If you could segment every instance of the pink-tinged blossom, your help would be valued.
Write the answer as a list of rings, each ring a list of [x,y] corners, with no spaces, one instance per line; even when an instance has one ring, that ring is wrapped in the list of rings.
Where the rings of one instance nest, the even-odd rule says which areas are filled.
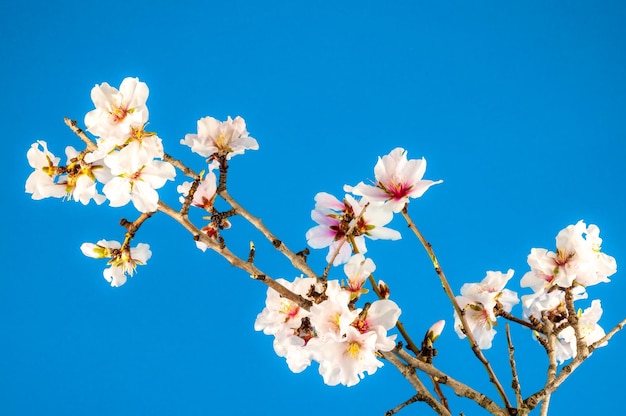
[[[505,273],[494,271],[487,271],[485,278],[479,283],[467,283],[462,286],[461,291],[461,295],[471,298],[475,302],[481,303],[481,304],[492,311],[498,302],[506,312],[510,312],[513,306],[519,302],[517,294],[509,289],[505,289],[507,282],[513,277],[514,271],[510,269]]]
[[[395,326],[402,311],[395,302],[387,299],[374,301],[369,308],[366,313],[360,313],[358,317],[350,324],[363,334],[370,332],[376,333],[375,349],[382,351],[391,351],[395,346],[396,334],[387,336],[387,332]]]
[[[270,287],[267,292],[265,307],[258,315],[254,324],[254,329],[263,333],[274,336],[273,346],[277,355],[285,358],[291,371],[298,373],[310,365],[312,350],[305,348],[308,342],[315,334],[309,320],[311,314],[296,303],[283,297]],[[307,298],[308,291],[312,289],[323,290],[314,278],[297,277],[293,282],[289,282],[284,279],[275,279],[278,283],[295,293]]]
[[[368,290],[363,287],[369,276],[375,271],[376,267],[372,260],[364,257],[362,253],[359,253],[352,256],[348,262],[344,266],[344,272],[348,278],[348,284],[346,288],[351,294],[351,299],[355,299],[368,292]]]
[[[330,280],[327,284],[326,294],[328,299],[311,307],[311,323],[315,329],[318,337],[324,339],[329,336],[340,340],[345,329],[352,324],[359,314],[360,310],[350,310],[348,305],[350,301],[350,293],[340,287],[338,281],[334,280]]]
[[[148,110],[146,104],[149,93],[148,86],[137,78],[128,77],[122,81],[119,90],[106,83],[92,87],[91,98],[96,108],[86,114],[84,121],[88,131],[97,136],[108,138],[126,138],[131,132],[133,128],[137,129],[142,128],[148,119]]]
[[[149,249],[149,245],[144,243],[139,243],[136,247],[123,249],[120,243],[116,241],[99,240],[96,244],[90,243],[83,243],[80,248],[84,255],[94,258],[110,258],[107,264],[111,267],[104,270],[103,275],[106,280],[114,287],[122,286],[126,281],[128,276],[133,276],[137,265],[145,265],[152,254]]]
[[[372,374],[384,364],[377,359],[376,351],[389,351],[395,347],[395,335],[388,335],[387,331],[394,327],[400,314],[400,310],[396,304],[389,300],[374,301],[367,310],[351,309],[351,293],[343,288],[337,280],[328,280],[324,286],[312,278],[298,278],[292,283],[277,278],[277,282],[294,293],[314,302],[308,313],[296,303],[284,298],[272,289],[268,289],[265,308],[257,317],[254,329],[274,336],[274,350],[280,356],[285,358],[291,371],[296,372],[303,371],[313,361],[319,362],[319,371],[325,383],[331,385],[342,384],[349,386],[356,384],[364,377],[365,373]],[[326,296],[322,302],[319,297],[322,293]]]
[[[310,316],[309,312],[302,308],[296,303],[288,299],[283,297],[275,290],[268,288],[266,296],[265,308],[258,314],[253,328],[257,331],[262,331],[268,335],[275,335],[278,333],[292,333],[302,325],[302,318]],[[297,277],[293,282],[289,282],[284,279],[276,279],[276,282],[293,292],[304,296],[312,286],[316,286],[316,280],[312,278]]]
[[[540,248],[533,248],[527,260],[531,270],[524,275],[521,281],[521,287],[529,287],[536,292],[546,290],[553,286],[567,288],[577,284],[586,287],[603,282],[609,282],[608,277],[615,273],[617,269],[615,259],[601,252],[601,240],[598,227],[592,224],[588,226],[581,220],[575,225],[570,225],[559,232],[556,238],[556,253]]]
[[[421,197],[430,186],[444,182],[440,180],[436,181],[422,179],[426,169],[426,162],[425,158],[407,160],[407,150],[397,147],[387,155],[379,157],[374,169],[376,181],[374,185],[367,185],[361,182],[354,186],[344,185],[344,190],[360,196],[374,204],[384,204],[389,209],[396,213],[401,211],[411,198]]]
[[[456,297],[458,305],[462,309],[469,328],[477,342],[480,349],[491,349],[492,340],[496,333],[495,329],[496,323],[496,308],[498,307],[509,313],[512,308],[519,300],[516,293],[503,287],[512,277],[514,272],[510,269],[506,274],[500,272],[488,271],[486,277],[479,283],[465,283],[461,289],[461,296]],[[455,320],[455,330],[460,338],[466,338],[462,328],[462,323],[455,310],[454,316]]]
[[[350,300],[350,292],[340,287],[337,281],[329,281],[326,293],[328,299],[318,304],[312,306],[310,321],[316,332],[316,337],[311,339],[307,347],[311,349],[313,359],[320,364],[319,371],[327,385],[343,384],[351,387],[364,377],[364,373],[372,374],[383,364],[376,357],[376,350],[389,351],[395,347],[395,335],[388,336],[387,331],[395,326],[401,311],[393,301],[387,300],[374,301],[366,312],[359,309],[352,310],[347,306]]]
[[[212,211],[217,189],[217,178],[213,170],[218,165],[209,164],[209,171],[199,183],[194,193],[190,206],[200,208],[208,212]],[[226,218],[221,218],[219,223],[213,218],[208,216],[203,218],[211,221],[205,226],[201,230],[211,238],[215,240],[218,236],[221,229],[227,229],[231,227],[230,221]],[[193,182],[184,182],[177,187],[177,192],[182,194],[179,198],[180,203],[184,203],[191,189]],[[200,240],[196,240],[196,247],[205,252],[208,247],[207,244]]]
[[[209,211],[213,207],[213,203],[216,195],[217,187],[217,178],[210,165],[209,170],[204,177],[199,183],[194,194],[190,205],[196,207]],[[177,192],[183,195],[179,197],[179,202],[184,203],[194,182],[187,181],[177,186]]]
[[[213,117],[207,116],[197,121],[197,134],[187,134],[181,143],[190,147],[192,151],[204,157],[210,157],[214,155],[220,155],[224,156],[228,159],[235,155],[243,154],[247,150],[257,150],[259,147],[255,138],[249,136],[244,119],[238,115],[234,120],[229,116],[226,121],[221,122]]]
[[[494,326],[496,325],[496,320],[492,319],[493,311],[486,309],[483,305],[476,303],[471,299],[463,296],[457,296],[456,299],[460,308],[464,310],[464,315],[470,330],[473,335],[480,349],[487,349],[491,348],[493,339],[496,333]],[[455,331],[461,339],[467,337],[463,331],[461,321],[455,310],[454,317],[455,320],[454,325]]]
[[[393,219],[393,213],[381,207],[373,206],[366,206],[365,202],[356,200],[353,196],[347,194],[342,202],[335,197],[325,192],[320,192],[315,197],[316,205],[310,216],[318,225],[308,230],[306,236],[308,244],[313,248],[319,248],[330,247],[326,259],[329,263],[337,253],[332,264],[337,265],[347,263],[353,251],[347,239],[350,229],[358,252],[363,253],[367,251],[365,244],[365,237],[375,240],[380,239],[396,240],[401,238],[400,232],[384,227]]]

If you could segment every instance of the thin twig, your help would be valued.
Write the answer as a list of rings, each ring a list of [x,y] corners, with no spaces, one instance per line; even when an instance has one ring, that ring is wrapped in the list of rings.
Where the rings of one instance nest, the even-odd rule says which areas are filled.
[[[467,385],[451,377],[431,364],[423,362],[421,359],[413,357],[406,351],[400,348],[397,348],[391,352],[382,353],[385,358],[390,354],[396,354],[410,366],[427,374],[436,378],[438,382],[451,388],[457,396],[468,398],[476,403],[480,406],[488,411],[493,415],[502,416],[510,416],[509,410],[499,406],[491,399],[487,396],[473,389]]]
[[[508,323],[505,325],[506,331],[507,340],[509,355],[509,361],[511,369],[512,375],[512,387],[515,393],[516,399],[516,403],[518,408],[522,406],[523,402],[523,397],[521,393],[521,386],[518,375],[514,353],[515,348],[514,348],[510,331],[510,327]]]
[[[257,266],[238,257],[227,248],[204,233],[200,230],[185,217],[175,210],[163,202],[159,200],[159,210],[169,216],[180,224],[186,229],[195,237],[227,260],[232,265],[249,273],[251,277],[261,281],[265,284],[278,292],[283,297],[292,301],[307,310],[312,306],[312,302],[292,292],[260,270]]]
[[[436,272],[439,277],[445,292],[452,304],[461,322],[462,328],[470,344],[471,348],[475,355],[483,365],[487,372],[490,380],[494,385],[504,404],[507,409],[513,409],[507,397],[503,387],[496,375],[490,363],[484,355],[478,345],[465,317],[464,311],[460,307],[434,252],[430,243],[428,243],[408,214],[407,204],[401,212],[408,224],[408,225],[418,238],[427,252],[430,258]]]
[[[554,324],[544,313],[544,319],[543,319],[547,334],[547,342],[546,349],[549,361],[548,367],[546,384],[550,384],[556,379],[557,373],[557,368],[556,347],[557,337],[555,330]],[[551,393],[547,393],[542,401],[540,411],[540,416],[547,416],[548,414],[551,397]]]
[[[334,262],[340,251],[343,245],[347,243],[345,237],[344,239],[340,241],[340,242],[330,257],[330,259],[328,262],[327,266],[326,266],[322,275],[322,280],[326,280],[331,269],[332,269]]]
[[[97,150],[97,145],[86,135],[82,129],[77,126],[77,122],[66,117],[64,119],[65,124],[86,144],[89,151],[93,151]]]
[[[543,334],[547,333],[543,325],[539,323],[533,323],[516,317],[510,313],[503,310],[500,308],[496,311],[496,315],[525,327]]]
[[[242,206],[224,189],[219,194],[237,213],[243,217],[265,236],[267,240],[269,240],[277,250],[287,257],[295,268],[303,272],[306,276],[314,278],[319,280],[320,278],[305,261],[302,256],[299,256],[288,248],[283,241],[279,239],[264,225],[260,219],[254,216]]]
[[[426,388],[419,378],[413,367],[404,363],[392,352],[381,352],[385,359],[392,363],[411,384],[415,388],[418,397],[417,400],[425,402],[438,414],[444,416],[451,416],[451,413],[439,402],[436,399]],[[386,414],[394,414],[389,412]]]
[[[180,211],[181,215],[186,216],[188,215],[189,209],[193,201],[195,193],[197,190],[200,183],[202,179],[199,174],[193,181],[181,208]]]
[[[576,356],[585,359],[589,354],[589,350],[584,338],[581,333],[579,322],[579,319],[574,306],[574,295],[571,288],[564,289],[565,297],[565,304],[568,314],[567,319],[570,325],[574,329],[576,340],[576,345],[577,347]]]
[[[599,340],[590,345],[589,348],[590,352],[594,350],[606,342],[607,342],[618,332],[623,329],[626,325],[626,318],[619,323],[610,331],[602,338]]]
[[[589,358],[589,354],[586,358],[576,355],[569,364],[563,367],[557,376],[552,382],[548,383],[540,390],[528,397],[524,401],[525,407],[531,410],[535,408],[541,400],[543,400],[548,394],[552,394],[585,360]],[[601,339],[589,346],[589,352],[606,342],[607,342],[618,332],[626,326],[626,318],[619,323],[608,333]]]
[[[171,164],[183,172],[184,175],[190,178],[195,180],[199,175],[191,169],[185,165],[182,161],[179,160],[174,158],[168,154],[164,154],[163,159],[165,161]]]
[[[423,401],[423,399],[419,392],[404,402],[400,404],[394,408],[390,410],[385,413],[385,416],[391,416],[397,413],[405,407],[418,401]]]

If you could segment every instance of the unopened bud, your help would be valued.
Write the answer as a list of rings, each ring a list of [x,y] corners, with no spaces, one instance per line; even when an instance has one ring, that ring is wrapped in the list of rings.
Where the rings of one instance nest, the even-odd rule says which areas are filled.
[[[432,345],[442,332],[445,326],[445,320],[440,320],[431,326],[428,331],[425,338],[429,341],[431,345]]]
[[[378,285],[378,290],[382,299],[388,299],[390,295],[390,290],[388,286],[383,280],[379,280]]]

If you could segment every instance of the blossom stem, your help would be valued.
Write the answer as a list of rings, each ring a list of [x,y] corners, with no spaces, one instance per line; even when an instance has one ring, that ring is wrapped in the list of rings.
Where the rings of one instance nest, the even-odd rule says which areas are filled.
[[[327,266],[325,268],[322,276],[322,280],[326,280],[329,273],[334,263],[335,259],[338,255],[341,248],[346,241],[345,238],[336,248],[329,261],[328,262]]]
[[[556,341],[557,343],[556,334],[554,328],[554,323],[548,319],[544,319],[546,327],[547,337],[548,338],[546,351],[547,351],[549,361],[547,375],[547,380],[546,385],[552,382],[556,379],[557,373]],[[540,416],[547,416],[551,397],[551,393],[547,393],[542,402],[540,410]]]
[[[217,159],[219,163],[219,183],[217,189],[217,193],[219,194],[224,191],[226,191],[226,187],[228,167],[228,163],[226,157],[226,155],[218,154]]]
[[[567,288],[564,290],[565,294],[565,305],[567,309],[568,313],[567,319],[570,325],[574,329],[576,340],[577,351],[576,353],[577,357],[586,358],[589,354],[589,350],[580,330],[579,320],[574,305],[574,296],[571,288]]]
[[[192,170],[183,163],[183,162],[179,160],[174,158],[166,153],[165,153],[163,157],[163,160],[171,164],[177,168],[186,176],[190,178],[195,180],[200,176]]]
[[[625,327],[626,327],[626,318],[619,323],[610,331],[602,338],[589,346],[589,351],[591,352],[596,348],[601,345],[610,340],[614,335]]]
[[[509,313],[505,311],[501,308],[496,309],[496,316],[500,316],[510,321],[535,331],[545,334],[546,331],[543,325],[536,325],[530,322],[520,319]]]
[[[173,212],[172,208],[159,201],[159,209],[177,221],[195,235],[198,235],[200,239],[212,249],[224,257],[232,264],[250,273],[251,276],[266,276],[261,280],[267,285],[272,287],[285,297],[297,303],[307,310],[311,307],[309,301],[291,292],[262,273],[253,273],[247,268],[252,267],[256,268],[252,262],[244,262],[198,229],[189,221],[183,209],[180,213]],[[260,219],[252,215],[231,196],[225,187],[225,180],[224,176],[226,168],[225,164],[220,163],[220,182],[224,187],[217,194],[233,208],[235,213],[241,215],[266,237],[278,251],[282,253],[291,261],[292,265],[309,277],[320,279],[301,256],[294,253],[265,226]],[[163,159],[180,170],[187,176],[195,180],[199,179],[199,174],[187,167],[184,163],[165,154]],[[244,267],[244,263],[250,265]]]
[[[182,215],[186,217],[188,214],[189,209],[194,198],[194,196],[202,179],[200,174],[193,181],[187,195],[184,200],[183,204],[180,211]]]
[[[155,213],[142,213],[137,220],[131,222],[125,219],[120,220],[120,225],[126,228],[127,230],[125,237],[124,243],[122,244],[122,248],[130,248],[130,241],[133,239],[136,232],[147,219],[151,217]]]
[[[515,349],[512,340],[509,323],[505,325],[506,331],[507,341],[509,353],[509,363],[511,368],[512,378],[512,387],[515,393],[517,408],[521,407],[523,402],[523,398],[521,392],[521,387],[517,370],[514,352]]]
[[[471,349],[485,368],[489,376],[490,380],[494,385],[507,409],[512,408],[502,385],[498,379],[490,363],[479,348],[475,338],[467,322],[463,309],[461,309],[435,254],[431,244],[424,237],[408,214],[408,204],[400,211],[407,222],[409,227],[415,234],[425,249],[441,282],[443,289],[451,302],[462,324],[462,329],[466,336],[470,344]]]

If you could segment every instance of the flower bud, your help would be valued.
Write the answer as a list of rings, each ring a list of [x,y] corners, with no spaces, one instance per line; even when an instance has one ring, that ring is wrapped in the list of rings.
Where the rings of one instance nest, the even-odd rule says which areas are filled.
[[[379,280],[378,285],[378,290],[380,294],[382,299],[388,299],[390,295],[390,290],[388,286],[383,280]]]
[[[431,326],[428,331],[425,338],[426,338],[431,345],[432,345],[442,332],[445,326],[445,320],[440,320]]]

